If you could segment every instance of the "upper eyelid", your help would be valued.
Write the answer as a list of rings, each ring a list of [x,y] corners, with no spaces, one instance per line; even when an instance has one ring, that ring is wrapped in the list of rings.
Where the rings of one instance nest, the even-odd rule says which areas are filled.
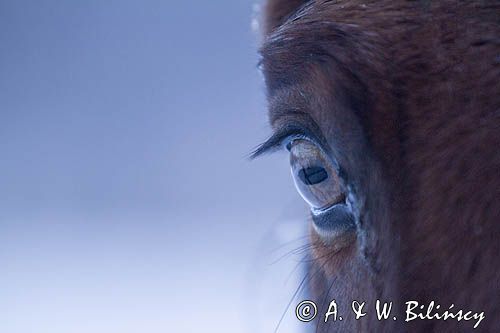
[[[273,152],[283,147],[287,144],[295,139],[305,139],[310,141],[314,143],[323,149],[325,148],[316,134],[303,125],[296,123],[291,123],[279,129],[275,131],[275,132],[270,138],[260,145],[251,153],[250,158],[253,159],[262,155],[269,152]]]
[[[293,135],[288,137],[284,140],[283,141],[282,146],[284,146],[289,152],[291,148],[291,143],[297,140],[306,140],[315,143],[315,142],[308,137],[304,135]]]

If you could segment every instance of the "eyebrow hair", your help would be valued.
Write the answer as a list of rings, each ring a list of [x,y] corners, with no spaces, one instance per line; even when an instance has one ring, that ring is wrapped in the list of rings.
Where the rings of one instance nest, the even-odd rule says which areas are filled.
[[[250,159],[254,159],[262,155],[276,151],[282,148],[284,143],[291,138],[302,138],[307,139],[317,144],[325,150],[325,141],[320,133],[316,134],[315,131],[310,129],[299,122],[295,120],[275,130],[274,134],[263,143],[258,146],[250,155]],[[319,132],[319,129],[313,120],[306,114],[301,114],[307,118],[312,122],[312,126]]]

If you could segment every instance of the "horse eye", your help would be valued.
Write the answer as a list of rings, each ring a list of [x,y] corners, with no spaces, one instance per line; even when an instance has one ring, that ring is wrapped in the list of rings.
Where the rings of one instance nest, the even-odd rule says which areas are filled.
[[[300,139],[296,139],[289,144],[291,170],[295,185],[298,191],[305,201],[314,209],[318,210],[325,209],[333,205],[344,201],[345,197],[340,180],[338,176],[337,170],[325,153],[314,144],[308,140]]]

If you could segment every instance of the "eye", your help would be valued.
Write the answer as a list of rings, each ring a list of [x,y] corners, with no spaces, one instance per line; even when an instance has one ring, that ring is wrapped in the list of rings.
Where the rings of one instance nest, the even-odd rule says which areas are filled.
[[[297,190],[306,202],[310,205],[313,210],[323,210],[332,206],[345,201],[345,193],[336,168],[326,154],[311,141],[303,139],[295,139],[287,147],[290,152],[290,161],[292,174]]]

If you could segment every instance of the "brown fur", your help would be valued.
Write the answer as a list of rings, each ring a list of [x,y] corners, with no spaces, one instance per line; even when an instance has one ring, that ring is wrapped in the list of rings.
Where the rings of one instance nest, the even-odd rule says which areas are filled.
[[[266,15],[266,36],[261,52],[268,93],[271,122],[274,128],[296,118],[310,118],[318,126],[336,159],[347,168],[353,186],[360,196],[361,220],[358,243],[332,256],[312,232],[311,241],[314,245],[311,288],[317,301],[335,299],[344,306],[344,314],[352,300],[393,300],[401,304],[410,299],[427,303],[433,300],[447,308],[453,302],[457,308],[485,311],[486,318],[476,331],[500,333],[500,119],[500,1],[413,1],[391,0],[365,1],[310,1],[304,7],[304,1],[268,1]],[[320,331],[381,331],[444,332],[471,331],[471,322],[417,320],[406,324],[402,320],[380,322],[369,316],[364,320],[346,320],[332,324],[318,324]]]

